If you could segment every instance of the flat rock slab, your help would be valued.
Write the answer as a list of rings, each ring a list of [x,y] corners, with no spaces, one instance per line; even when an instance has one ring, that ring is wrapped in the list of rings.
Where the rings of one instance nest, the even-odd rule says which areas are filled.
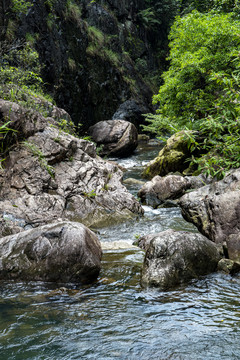
[[[0,239],[0,279],[10,280],[9,279],[28,281],[37,281],[66,282],[89,283],[95,280],[99,274],[101,266],[101,260],[102,252],[100,244],[97,237],[93,232],[83,225],[79,223],[69,222],[61,222],[43,226],[33,229],[21,232],[17,234],[4,237]]]

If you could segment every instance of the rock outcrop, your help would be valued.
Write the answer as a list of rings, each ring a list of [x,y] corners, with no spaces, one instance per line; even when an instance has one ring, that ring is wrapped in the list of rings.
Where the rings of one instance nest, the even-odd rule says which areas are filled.
[[[230,234],[238,234],[240,229],[240,200],[239,196],[240,176],[240,170],[236,170],[224,178],[223,180],[214,182],[182,196],[179,202],[183,215],[186,220],[194,223],[203,234],[216,243],[223,243]]]
[[[51,1],[40,0],[31,2],[26,14],[20,10],[12,12],[12,4],[10,0],[6,0],[0,7],[1,16],[0,20],[1,34],[9,33],[8,27],[14,26],[15,32],[11,29],[11,38],[24,40],[31,35],[31,42],[37,50],[42,67],[42,77],[57,104],[68,111],[76,124],[81,122],[84,133],[92,125],[101,120],[110,119],[122,103],[133,100],[139,102],[149,113],[152,109],[151,103],[152,91],[144,77],[158,68],[158,44],[162,46],[163,36],[167,39],[166,32],[162,33],[161,40],[151,34],[140,15],[147,6],[143,0],[137,1],[126,0],[122,1],[109,0],[93,1],[89,0],[73,1],[67,1],[63,0]]]
[[[135,126],[131,123],[127,121],[123,120],[109,120],[99,122],[93,126],[89,130],[89,134],[94,142],[96,142],[100,149],[99,153],[102,156],[116,156],[123,157],[131,155],[136,148],[138,144],[138,134]]]
[[[3,163],[3,168],[0,172],[0,221],[1,227],[0,234],[7,235],[13,232],[53,222],[59,219],[65,219],[81,222],[88,226],[97,226],[106,225],[112,222],[117,222],[144,213],[140,205],[121,183],[122,172],[117,165],[103,160],[97,156],[95,147],[91,142],[77,138],[65,132],[58,127],[58,123],[52,118],[45,118],[38,113],[26,112],[18,106],[15,114],[15,104],[8,102],[0,102],[0,114],[11,113],[10,118],[11,122],[9,126],[12,128],[16,127],[19,132],[13,133],[9,132],[5,140],[10,139],[11,147]],[[17,117],[24,113],[22,121],[18,122]],[[23,133],[26,140],[19,142],[18,137],[21,141]],[[13,145],[14,138],[18,143]],[[20,122],[21,128],[17,127]]]
[[[101,266],[101,260],[102,252],[100,244],[96,235],[82,224],[70,222],[59,222],[32,229],[13,235],[0,238],[0,280],[7,280],[38,281],[65,282],[90,283],[98,277]]]
[[[233,259],[240,259],[239,245],[240,221],[240,169],[233,171],[222,180],[220,181],[216,181],[211,184],[198,189],[181,197],[179,204],[181,206],[183,217],[197,226],[198,230],[207,237],[216,243],[225,244],[229,249],[229,257]]]
[[[221,257],[218,249],[216,245],[202,235],[197,233],[192,233],[181,231],[167,230],[160,233],[151,234],[146,237],[139,239],[139,245],[146,250],[142,273],[141,281],[142,287],[157,287],[163,290],[167,290],[190,280],[215,271]]]

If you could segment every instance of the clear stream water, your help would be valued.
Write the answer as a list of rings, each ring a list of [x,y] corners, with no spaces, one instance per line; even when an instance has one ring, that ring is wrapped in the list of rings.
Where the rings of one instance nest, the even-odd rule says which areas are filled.
[[[142,261],[144,256],[143,251],[130,247],[136,236],[172,228],[180,230],[196,231],[191,224],[186,223],[182,218],[178,207],[153,209],[145,206],[145,215],[143,219],[131,221],[105,229],[98,229],[98,236],[102,242],[120,241],[126,244],[126,249],[104,251],[101,273],[97,282],[89,286],[79,287],[73,284],[61,284],[0,282],[0,360],[70,360],[75,359],[108,360],[120,359],[125,360],[173,360],[182,359],[187,360],[240,359],[240,276],[233,277],[220,273],[212,274],[168,292],[161,292],[156,289],[141,290],[139,282]],[[129,170],[125,177],[140,177],[142,167],[149,158],[153,158],[156,152],[155,147],[147,147],[143,149],[139,148],[133,157],[118,161]],[[128,188],[134,193],[138,193],[135,186]]]

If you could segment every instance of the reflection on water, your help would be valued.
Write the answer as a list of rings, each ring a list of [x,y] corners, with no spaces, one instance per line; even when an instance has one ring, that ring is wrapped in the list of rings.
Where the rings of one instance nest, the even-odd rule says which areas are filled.
[[[99,237],[103,242],[124,241],[129,244],[129,248],[104,251],[101,274],[97,282],[90,286],[79,287],[72,284],[20,283],[0,282],[0,359],[13,360],[70,360],[74,359],[111,360],[115,359],[128,360],[155,360],[182,359],[187,360],[240,359],[240,292],[239,294],[240,278],[218,273],[192,281],[189,285],[180,287],[171,292],[160,292],[155,289],[142,290],[139,285],[141,266],[144,255],[143,251],[130,246],[137,236],[170,228],[196,231],[193,227],[182,219],[178,208],[163,208],[154,210],[145,206],[145,216],[137,221],[132,221],[106,229],[99,229]],[[132,164],[136,175],[139,161],[138,155]],[[133,161],[126,158],[126,162]]]
[[[107,266],[103,268],[102,277],[94,286],[78,289],[73,287],[69,290],[63,289],[55,293],[47,284],[2,284],[1,301],[1,317],[0,328],[1,340],[0,351],[2,359],[141,359],[239,359],[240,351],[239,336],[240,314],[239,278],[232,279],[228,276],[220,274],[215,274],[194,282],[189,285],[167,293],[161,293],[156,290],[141,290],[138,285],[139,266],[127,266],[127,260],[122,267],[112,255],[106,254],[105,261],[113,261],[113,267]]]

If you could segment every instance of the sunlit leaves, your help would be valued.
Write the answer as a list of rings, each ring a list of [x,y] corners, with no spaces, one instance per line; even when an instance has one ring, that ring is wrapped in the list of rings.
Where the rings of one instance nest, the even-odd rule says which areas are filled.
[[[211,12],[204,14],[194,11],[182,18],[178,17],[173,25],[169,36],[170,40],[169,69],[163,75],[163,84],[153,99],[154,104],[158,105],[157,115],[148,116],[149,125],[144,129],[160,134],[165,131],[171,133],[182,128],[196,130],[190,133],[189,145],[190,149],[199,149],[201,157],[193,158],[193,162],[197,163],[200,170],[204,170],[209,174],[220,178],[226,171],[232,167],[240,166],[240,126],[239,122],[240,114],[240,21],[236,20],[231,14],[215,14]]]

